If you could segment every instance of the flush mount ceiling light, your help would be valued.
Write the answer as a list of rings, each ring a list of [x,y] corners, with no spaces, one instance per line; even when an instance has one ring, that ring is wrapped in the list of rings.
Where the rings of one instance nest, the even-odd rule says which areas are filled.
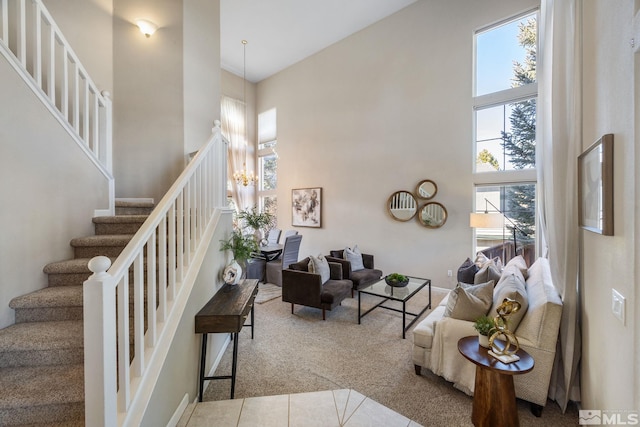
[[[143,34],[148,38],[155,33],[158,28],[158,26],[154,23],[148,20],[144,19],[137,19],[135,22],[138,27]]]

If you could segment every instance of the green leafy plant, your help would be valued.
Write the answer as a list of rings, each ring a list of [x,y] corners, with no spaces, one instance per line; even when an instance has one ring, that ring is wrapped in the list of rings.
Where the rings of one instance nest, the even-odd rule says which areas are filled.
[[[231,250],[233,257],[238,263],[243,263],[250,258],[252,253],[258,250],[257,244],[253,236],[244,236],[239,230],[234,230],[229,238],[225,240],[221,240],[220,250],[222,251]]]
[[[394,282],[398,282],[398,283],[407,281],[408,279],[407,277],[401,274],[397,273],[392,273],[388,275],[387,274],[386,279],[389,281]]]
[[[254,206],[253,208],[244,210],[239,212],[237,218],[242,222],[244,226],[253,229],[253,231],[266,230],[270,228],[274,225],[275,217],[271,214],[267,212],[258,212],[258,208]]]
[[[489,336],[496,330],[495,326],[494,319],[490,317],[485,315],[486,316],[482,316],[475,320],[474,325],[473,325],[477,332],[482,335]]]

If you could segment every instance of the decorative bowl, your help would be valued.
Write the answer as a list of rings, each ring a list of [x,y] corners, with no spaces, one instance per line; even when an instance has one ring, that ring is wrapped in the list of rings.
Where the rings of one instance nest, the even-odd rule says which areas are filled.
[[[392,278],[388,277],[392,275],[387,275],[384,279],[386,283],[390,286],[395,287],[404,287],[408,285],[409,281],[409,280],[405,275],[404,280],[399,280]]]

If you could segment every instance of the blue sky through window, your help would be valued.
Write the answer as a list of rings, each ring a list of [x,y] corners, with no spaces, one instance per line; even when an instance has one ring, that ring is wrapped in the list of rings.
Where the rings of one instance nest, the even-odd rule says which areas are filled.
[[[477,34],[476,41],[476,95],[478,96],[511,88],[514,74],[513,69],[514,60],[523,63],[527,52],[518,42],[519,24],[524,23],[534,15],[529,15],[513,21]]]
[[[514,70],[514,62],[524,63],[527,54],[526,49],[519,44],[518,36],[520,31],[519,27],[531,19],[537,17],[534,13],[492,28],[476,34],[476,97],[513,88]],[[476,154],[486,150],[490,152],[498,163],[498,170],[514,170],[512,165],[502,146],[502,132],[510,133],[511,129],[510,117],[514,104],[508,103],[476,110]],[[495,170],[489,163],[477,164],[477,172]]]

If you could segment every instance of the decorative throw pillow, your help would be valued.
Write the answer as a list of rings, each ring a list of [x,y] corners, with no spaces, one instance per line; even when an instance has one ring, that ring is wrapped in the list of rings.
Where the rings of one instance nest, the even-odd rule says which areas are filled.
[[[525,280],[528,278],[528,268],[525,259],[520,255],[518,255],[510,260],[505,267],[505,271],[509,267],[514,267],[518,268],[521,272]]]
[[[491,259],[487,257],[484,253],[480,252],[478,252],[476,256],[476,258],[474,262],[478,267],[480,269],[488,263],[488,262],[493,261],[500,271],[502,271],[503,267],[501,257],[497,256]]]
[[[457,281],[464,283],[474,283],[474,277],[479,268],[470,258],[467,258],[463,264],[459,268],[457,274]]]
[[[508,330],[515,332],[520,322],[524,316],[528,308],[528,300],[526,291],[524,278],[517,269],[515,272],[505,272],[494,290],[493,303],[488,315],[491,317],[497,316],[497,307],[502,303],[505,298],[509,298],[515,300],[520,303],[521,307],[518,311],[510,315],[508,319]]]
[[[353,249],[346,247],[343,253],[344,259],[348,260],[351,264],[351,272],[365,269],[363,262],[362,255],[357,245],[355,245]]]
[[[490,260],[484,253],[480,252],[479,251],[476,255],[475,261],[474,262],[478,267],[479,269],[483,267],[482,266]]]
[[[473,282],[474,284],[485,283],[489,281],[494,281],[495,284],[500,280],[502,273],[500,269],[493,260],[489,260],[475,273]]]
[[[330,269],[327,259],[322,255],[318,255],[318,258],[312,255],[308,258],[310,259],[308,268],[309,272],[319,274],[321,279],[322,284],[326,283],[330,278]]]
[[[486,283],[475,285],[462,283],[458,283],[455,289],[450,292],[444,314],[446,316],[462,320],[473,321],[481,316],[486,315],[493,301],[493,296],[494,282],[490,281]]]

